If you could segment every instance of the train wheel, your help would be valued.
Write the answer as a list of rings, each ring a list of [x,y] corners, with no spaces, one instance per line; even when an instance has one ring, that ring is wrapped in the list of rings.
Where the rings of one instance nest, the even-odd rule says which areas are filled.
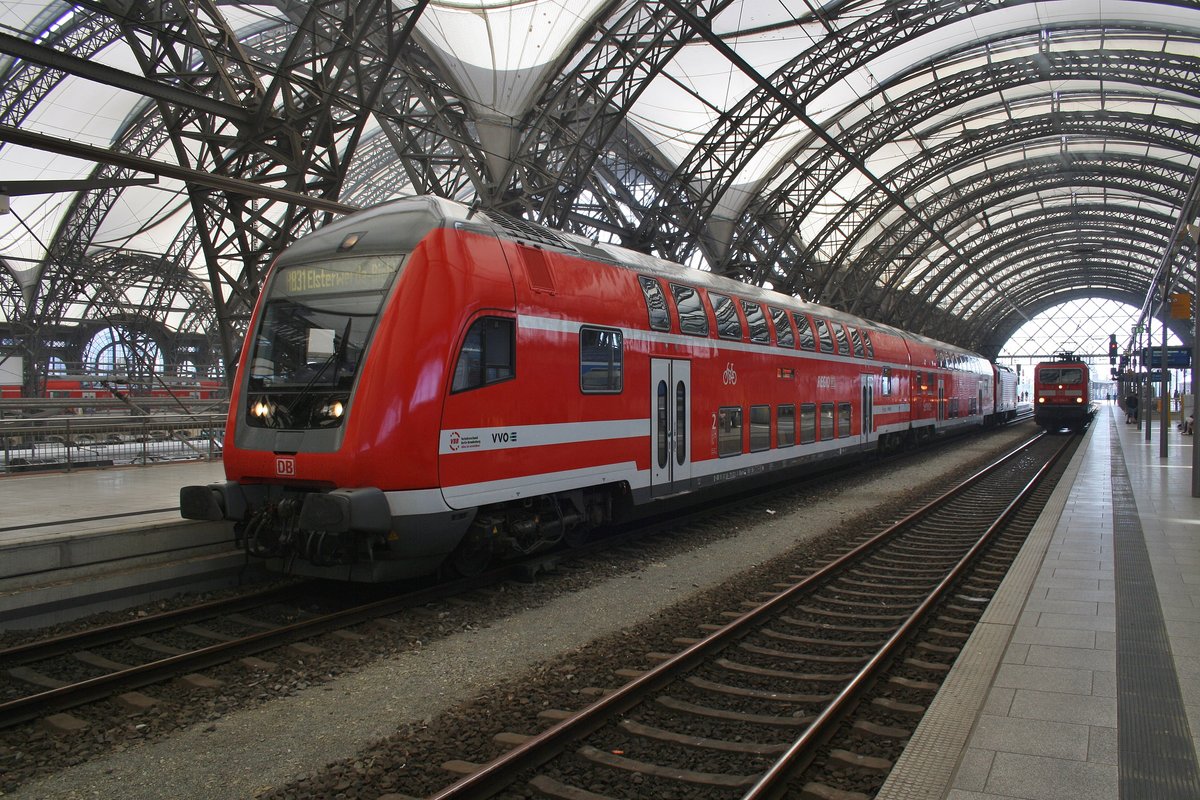
[[[476,523],[471,525],[461,541],[447,559],[447,563],[456,574],[462,577],[471,577],[481,574],[490,563],[493,552],[493,543],[492,526]]]

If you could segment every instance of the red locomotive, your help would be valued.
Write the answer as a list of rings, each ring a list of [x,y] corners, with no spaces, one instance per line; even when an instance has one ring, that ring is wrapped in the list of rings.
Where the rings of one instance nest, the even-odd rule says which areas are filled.
[[[1067,427],[1076,432],[1082,431],[1092,419],[1095,409],[1090,397],[1090,367],[1071,353],[1063,353],[1053,361],[1038,363],[1034,369],[1034,414],[1036,424],[1052,433]]]
[[[996,404],[1003,377],[985,358],[957,347],[655,258],[437,198],[404,199],[351,215],[296,242],[279,256],[258,302],[233,389],[224,454],[227,482],[181,489],[181,513],[190,519],[233,519],[248,550],[286,572],[362,581],[390,580],[432,572],[447,560],[462,573],[480,569],[494,554],[531,552],[608,522],[777,474],[794,474],[837,459],[894,448],[953,429],[1012,418],[1016,396]]]

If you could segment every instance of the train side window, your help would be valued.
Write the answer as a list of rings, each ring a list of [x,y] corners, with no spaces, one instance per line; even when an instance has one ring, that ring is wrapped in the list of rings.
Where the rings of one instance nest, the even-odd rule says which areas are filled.
[[[828,321],[819,317],[814,317],[818,333],[820,345],[820,352],[827,353],[834,353],[833,335]]]
[[[485,317],[475,321],[468,331],[457,359],[452,386],[452,392],[464,391],[510,379],[515,376],[514,320],[508,318],[494,317]]]
[[[838,404],[838,432],[839,438],[845,438],[851,436],[851,429],[852,411],[851,404],[847,402],[843,402]]]
[[[749,330],[751,341],[757,343],[770,344],[770,334],[767,322],[761,305],[743,299],[741,302],[743,311]]]
[[[757,405],[750,407],[750,452],[756,452],[770,449],[771,443],[770,405]]]
[[[579,334],[580,350],[580,388],[584,394],[611,394],[620,393],[623,388],[623,336],[621,330],[606,328],[582,327]]]
[[[682,333],[702,336],[707,336],[709,332],[709,325],[707,316],[699,294],[694,288],[677,284],[671,284],[670,288],[675,301],[680,321],[680,326]]]
[[[647,306],[650,328],[659,331],[669,331],[671,327],[670,317],[662,290],[657,279],[647,276],[638,276]]]
[[[710,292],[709,296],[715,313],[718,334],[721,338],[734,339],[742,339],[741,321],[738,316],[733,299],[728,296]]]
[[[820,437],[822,441],[830,440],[836,438],[836,430],[835,407],[834,403],[822,403],[820,407]]]
[[[849,356],[851,352],[850,347],[844,326],[838,322],[832,324],[837,343],[837,354]]]
[[[807,351],[815,351],[816,347],[816,342],[808,316],[803,314],[796,314],[794,317],[798,331],[800,348]]]
[[[741,454],[742,446],[743,410],[739,407],[721,407],[718,412],[719,438],[719,456],[722,457]]]
[[[780,309],[770,307],[769,309],[774,325],[776,333],[776,346],[792,349],[795,345],[795,339],[790,321],[786,312]]]
[[[853,350],[855,356],[861,358],[865,356],[863,344],[858,328],[848,326]]]
[[[803,444],[815,442],[816,436],[816,405],[811,404],[802,404],[800,408],[800,442]]]
[[[795,442],[795,405],[788,404],[777,407],[777,447],[791,447]]]
[[[873,360],[875,356],[873,345],[868,331],[862,329],[861,334],[866,357]]]

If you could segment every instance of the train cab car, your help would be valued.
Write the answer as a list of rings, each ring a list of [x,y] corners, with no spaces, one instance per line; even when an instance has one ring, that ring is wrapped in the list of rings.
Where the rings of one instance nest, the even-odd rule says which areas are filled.
[[[298,241],[279,255],[260,296],[234,383],[225,444],[226,482],[181,489],[181,512],[190,519],[230,519],[247,550],[283,572],[360,581],[392,580],[428,573],[446,564],[463,574],[480,570],[492,557],[525,553],[584,537],[596,526],[769,478],[788,476],[983,421],[994,405],[990,364],[976,354],[837,311],[642,254],[426,196],[402,200],[350,215]]]
[[[1088,365],[1070,354],[1065,354],[1054,361],[1038,363],[1034,368],[1033,389],[1034,414],[1036,424],[1052,433],[1066,428],[1079,433],[1089,424],[1095,411],[1090,395],[1090,371]]]

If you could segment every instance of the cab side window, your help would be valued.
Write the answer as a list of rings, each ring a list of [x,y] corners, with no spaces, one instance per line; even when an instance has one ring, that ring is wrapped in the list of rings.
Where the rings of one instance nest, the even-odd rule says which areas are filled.
[[[511,379],[515,376],[514,319],[499,317],[485,317],[475,321],[468,331],[457,359],[451,392],[460,392]]]

